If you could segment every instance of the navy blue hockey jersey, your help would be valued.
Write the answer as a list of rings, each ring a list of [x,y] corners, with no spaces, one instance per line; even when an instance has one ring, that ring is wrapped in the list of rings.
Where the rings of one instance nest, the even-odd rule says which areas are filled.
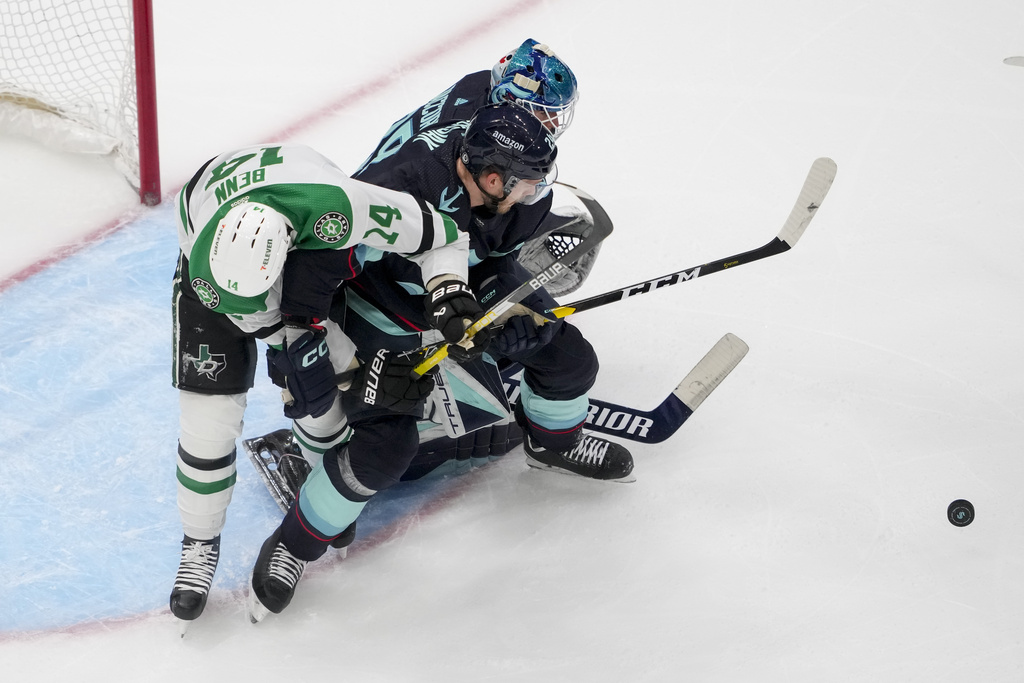
[[[458,228],[470,236],[470,285],[476,285],[496,271],[507,271],[521,245],[539,232],[551,206],[551,194],[530,205],[516,205],[505,215],[497,215],[483,208],[473,208],[456,170],[462,137],[475,110],[488,103],[490,73],[486,71],[467,76],[433,100],[393,125],[373,154],[353,177],[380,186],[409,193],[431,203],[454,219]],[[378,261],[365,264],[362,274],[349,282],[351,291],[368,301],[406,329],[426,329],[422,297],[425,288],[415,264],[385,255]]]

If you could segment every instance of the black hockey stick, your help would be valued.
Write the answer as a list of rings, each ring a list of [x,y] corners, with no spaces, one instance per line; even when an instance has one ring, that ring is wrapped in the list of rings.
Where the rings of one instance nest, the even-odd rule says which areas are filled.
[[[775,238],[759,248],[682,270],[555,308],[550,311],[560,318],[576,313],[619,301],[631,297],[714,273],[782,253],[794,247],[810,223],[827,194],[836,175],[837,167],[834,161],[828,158],[818,158],[812,165],[795,204],[783,227]]]
[[[569,266],[605,239],[613,230],[611,219],[598,202],[586,192],[565,183],[558,183],[576,195],[590,213],[593,220],[593,226],[587,235],[548,266],[536,274],[494,305],[479,319],[468,328],[462,343],[470,339],[480,330],[487,326],[529,295],[563,273]],[[444,344],[413,370],[417,374],[422,375],[441,362],[448,354],[448,345]]]

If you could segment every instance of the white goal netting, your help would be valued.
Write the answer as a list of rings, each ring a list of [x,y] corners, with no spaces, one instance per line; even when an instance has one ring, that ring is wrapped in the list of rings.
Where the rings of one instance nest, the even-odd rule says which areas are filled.
[[[135,51],[132,0],[3,0],[0,4],[0,130],[30,136],[50,146],[70,151],[112,154],[120,169],[135,187],[139,187],[139,140],[135,69]]]

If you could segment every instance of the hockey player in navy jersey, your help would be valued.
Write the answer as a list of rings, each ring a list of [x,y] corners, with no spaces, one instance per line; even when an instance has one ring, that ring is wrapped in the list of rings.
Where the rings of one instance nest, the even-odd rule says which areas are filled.
[[[510,102],[482,107],[471,122],[440,123],[425,129],[393,155],[365,169],[356,177],[423,198],[432,197],[470,238],[469,285],[483,303],[495,302],[532,276],[517,262],[518,249],[539,231],[551,207],[551,195],[544,190],[552,181],[556,151],[553,136],[528,110]],[[562,320],[537,325],[535,317],[522,310],[496,326],[487,353],[519,363],[525,367],[517,416],[526,436],[524,444],[530,464],[599,479],[622,480],[631,477],[632,460],[625,448],[582,432],[588,404],[587,393],[595,382],[598,366],[595,352],[576,327]],[[370,311],[361,316],[382,330],[390,329],[385,320],[399,327],[429,329],[430,321],[415,313],[419,305],[414,294],[417,274],[397,260],[387,256],[348,283],[349,311]],[[527,309],[542,314],[558,304],[542,289],[522,302]],[[424,282],[420,284],[431,297],[444,283]],[[530,193],[517,198],[526,183]]]

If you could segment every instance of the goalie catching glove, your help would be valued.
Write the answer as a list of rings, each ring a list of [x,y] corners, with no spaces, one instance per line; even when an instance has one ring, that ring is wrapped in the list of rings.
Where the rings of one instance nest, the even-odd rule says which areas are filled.
[[[380,349],[369,361],[355,370],[352,385],[348,392],[368,407],[386,409],[400,413],[406,413],[415,409],[432,392],[436,368],[432,369],[420,377],[412,372],[424,359],[423,352],[399,352]]]
[[[442,281],[431,288],[425,299],[425,314],[431,326],[440,331],[449,346],[448,353],[453,360],[462,363],[482,354],[491,338],[491,330],[487,326],[480,330],[464,345],[458,343],[464,338],[466,329],[483,316],[484,312],[469,286],[458,280],[451,279]]]
[[[338,393],[335,371],[330,357],[326,330],[314,324],[300,326],[289,326],[287,337],[298,335],[290,341],[286,341],[282,350],[270,346],[267,351],[268,372],[275,385],[287,389],[292,398],[292,402],[284,406],[284,415],[292,420],[307,416],[320,417],[331,408]]]

